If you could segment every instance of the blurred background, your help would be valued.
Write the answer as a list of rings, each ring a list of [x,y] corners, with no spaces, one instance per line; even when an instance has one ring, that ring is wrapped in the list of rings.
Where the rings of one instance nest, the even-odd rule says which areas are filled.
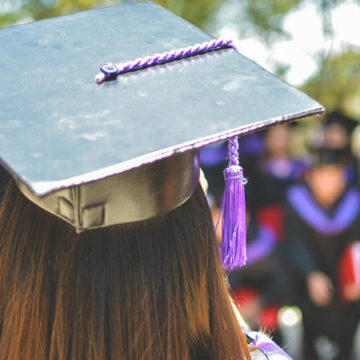
[[[355,334],[354,355],[342,355],[337,336],[325,331],[324,327],[337,327],[332,333],[341,333],[350,321],[342,322],[325,323],[313,334],[307,318],[322,322],[319,310],[331,305],[318,303],[319,295],[326,284],[319,279],[311,284],[309,273],[298,276],[303,269],[294,265],[297,261],[315,263],[325,261],[312,245],[326,238],[338,255],[329,270],[320,268],[332,284],[328,286],[330,299],[339,298],[339,304],[331,309],[344,317],[355,319],[355,329],[360,318],[360,292],[354,292],[351,299],[344,303],[340,290],[343,280],[331,276],[332,269],[338,269],[345,255],[357,259],[358,283],[360,278],[360,257],[359,252],[360,228],[352,225],[360,222],[360,210],[358,206],[360,139],[360,0],[155,0],[163,6],[214,36],[232,39],[241,53],[317,100],[326,107],[327,115],[302,121],[296,125],[286,125],[261,132],[240,140],[241,162],[248,180],[247,192],[249,261],[245,268],[235,270],[229,274],[230,283],[237,303],[250,325],[255,328],[266,328],[283,347],[297,360],[328,359],[360,359],[360,329]],[[127,2],[119,0],[0,0],[0,28],[16,25],[85,10],[116,5]],[[226,143],[205,149],[201,155],[202,166],[208,183],[208,197],[216,224],[219,216],[223,186],[222,171],[225,165]],[[318,221],[327,220],[326,224],[343,227],[336,233],[324,232],[304,214],[296,211],[296,190],[301,203],[300,207],[313,206],[314,211],[325,215]],[[354,214],[350,225],[338,224],[349,212]],[[300,224],[297,233],[285,225],[294,221]],[[300,288],[309,298],[300,301],[297,293]],[[315,347],[308,354],[306,346]],[[217,230],[221,242],[221,225]],[[314,236],[313,243],[308,241],[309,235]],[[308,332],[314,341],[306,340]],[[355,330],[348,329],[350,338]],[[313,308],[305,307],[308,300]],[[289,188],[294,196],[289,198]],[[302,203],[307,196],[309,203]],[[318,186],[316,176],[321,179]]]

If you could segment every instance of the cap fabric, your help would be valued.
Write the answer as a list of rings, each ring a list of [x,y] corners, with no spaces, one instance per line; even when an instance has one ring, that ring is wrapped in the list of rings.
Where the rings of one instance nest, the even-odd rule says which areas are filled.
[[[243,135],[276,124],[323,112],[323,107],[307,96],[283,82],[231,48],[183,59],[118,76],[115,80],[96,84],[94,78],[102,64],[127,62],[142,57],[186,47],[212,39],[209,35],[159,6],[149,3],[129,3],[122,6],[93,10],[0,30],[0,47],[5,50],[0,58],[0,76],[3,90],[0,94],[0,152],[1,162],[15,178],[21,190],[35,203],[72,224],[78,231],[148,218],[170,210],[188,199],[198,182],[199,168],[196,149],[238,135]],[[134,205],[133,212],[142,216],[124,216],[129,203]],[[173,166],[167,159],[173,158]]]

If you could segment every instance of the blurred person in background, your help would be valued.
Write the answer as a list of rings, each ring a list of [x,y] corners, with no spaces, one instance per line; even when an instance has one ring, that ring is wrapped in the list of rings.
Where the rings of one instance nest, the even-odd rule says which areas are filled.
[[[359,123],[354,119],[338,111],[334,111],[326,116],[323,123],[324,137],[324,146],[331,149],[336,149],[342,152],[346,175],[346,181],[349,183],[359,183],[359,175],[358,162],[352,151],[351,144],[351,137],[354,130]]]
[[[353,340],[360,316],[360,290],[355,284],[355,290],[348,296],[341,291],[344,287],[341,265],[350,245],[360,238],[360,196],[359,189],[347,181],[346,173],[347,159],[342,149],[323,147],[316,150],[316,162],[306,174],[304,183],[290,187],[287,193],[287,211],[285,224],[284,251],[292,278],[295,294],[294,302],[302,310],[304,331],[303,346],[304,359],[315,360],[323,358],[330,359],[347,360],[351,359]]]
[[[252,200],[255,208],[257,221],[261,224],[271,227],[275,233],[278,242],[283,236],[284,205],[286,201],[286,192],[288,187],[296,182],[304,173],[307,167],[304,160],[293,157],[290,150],[292,133],[290,124],[283,124],[283,125],[267,129],[264,135],[265,147],[257,169],[257,173],[252,186],[255,190],[251,192],[255,195]]]
[[[247,209],[247,264],[243,267],[233,269],[229,274],[229,283],[234,295],[234,299],[241,310],[242,314],[251,327],[258,330],[263,329],[270,332],[276,342],[281,343],[281,336],[278,325],[278,311],[280,306],[283,305],[286,298],[287,284],[287,280],[286,273],[283,268],[277,243],[276,235],[270,226],[257,223],[251,211]]]

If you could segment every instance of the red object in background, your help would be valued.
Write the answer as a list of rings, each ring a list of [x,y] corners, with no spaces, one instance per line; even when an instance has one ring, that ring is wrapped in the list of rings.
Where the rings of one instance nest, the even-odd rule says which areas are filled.
[[[345,250],[341,257],[338,270],[339,272],[339,281],[341,298],[345,303],[349,303],[356,300],[353,296],[355,289],[360,293],[360,241],[355,241],[348,245]]]
[[[262,329],[273,331],[278,329],[278,316],[279,308],[278,306],[272,305],[273,306],[268,306],[264,308],[259,317],[259,322],[261,326]]]
[[[241,306],[247,303],[248,302],[254,301],[259,299],[260,295],[258,291],[248,288],[243,288],[235,291],[233,297],[234,300],[237,305]]]
[[[284,229],[284,205],[273,205],[265,207],[259,209],[256,215],[256,219],[258,223],[262,225],[266,225],[272,229],[276,235],[276,240],[281,241],[283,237]]]
[[[261,309],[256,318],[256,321],[258,325],[259,329],[266,330],[274,331],[278,329],[278,319],[277,314],[278,316],[279,307],[275,305],[269,305]],[[235,291],[233,298],[236,304],[241,310],[246,308],[247,304],[260,300],[260,294],[258,291],[248,288],[243,288]]]

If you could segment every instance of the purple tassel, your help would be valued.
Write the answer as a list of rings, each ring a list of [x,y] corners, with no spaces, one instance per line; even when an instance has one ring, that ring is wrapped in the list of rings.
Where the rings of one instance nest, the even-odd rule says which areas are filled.
[[[224,170],[225,184],[225,188],[221,207],[222,225],[222,257],[223,265],[226,270],[230,270],[235,267],[243,266],[246,262],[246,216],[245,201],[244,186],[247,182],[243,175],[243,169],[239,166],[238,155],[238,143],[237,136],[229,140],[229,162],[228,167]]]

